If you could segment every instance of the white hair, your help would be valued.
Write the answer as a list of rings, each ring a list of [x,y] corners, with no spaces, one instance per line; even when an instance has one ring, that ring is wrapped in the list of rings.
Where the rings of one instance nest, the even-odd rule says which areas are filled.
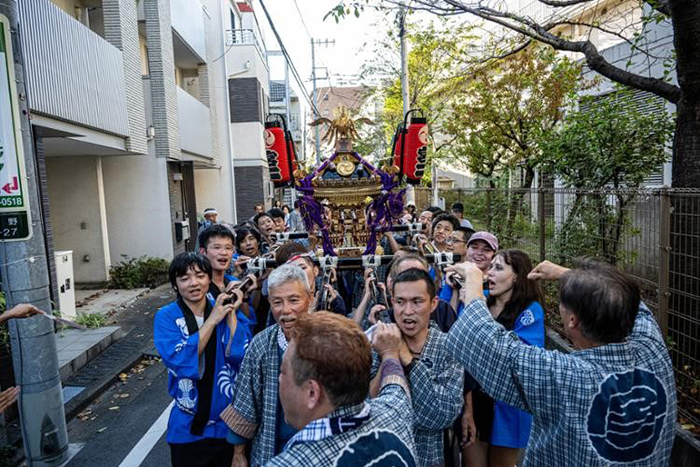
[[[307,275],[301,267],[297,265],[288,263],[274,269],[270,274],[268,278],[268,288],[270,289],[291,282],[295,281],[299,282],[303,285],[306,292],[310,292],[310,286],[307,279]]]

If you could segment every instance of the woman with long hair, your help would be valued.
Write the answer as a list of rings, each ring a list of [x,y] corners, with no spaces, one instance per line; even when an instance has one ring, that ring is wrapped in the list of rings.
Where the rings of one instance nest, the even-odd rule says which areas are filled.
[[[494,257],[488,270],[487,279],[489,292],[486,304],[494,318],[508,330],[513,331],[526,344],[544,347],[544,316],[540,291],[536,283],[526,278],[533,267],[528,255],[520,250],[511,249],[498,252]],[[532,415],[501,402],[492,400],[476,383],[472,390],[472,404],[467,409],[468,416],[472,416],[476,430],[476,443],[463,448],[463,466],[511,467],[515,465],[527,444],[532,422]]]

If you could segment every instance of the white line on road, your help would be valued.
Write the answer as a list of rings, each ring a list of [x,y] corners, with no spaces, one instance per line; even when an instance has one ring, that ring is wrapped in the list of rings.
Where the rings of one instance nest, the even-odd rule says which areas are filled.
[[[166,430],[169,415],[175,401],[172,401],[144,435],[121,463],[118,467],[139,467]]]

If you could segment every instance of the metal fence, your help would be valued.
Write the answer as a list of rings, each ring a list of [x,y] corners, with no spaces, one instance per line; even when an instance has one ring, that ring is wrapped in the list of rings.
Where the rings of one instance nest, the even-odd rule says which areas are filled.
[[[448,207],[455,202],[461,202],[465,207],[464,217],[472,222],[477,230],[488,230],[496,234],[503,248],[518,248],[527,251],[534,263],[547,259],[565,265],[573,265],[576,257],[591,256],[613,263],[636,278],[641,287],[644,301],[654,312],[664,335],[675,367],[678,390],[680,423],[700,428],[700,190],[663,189],[582,191],[573,189],[491,189],[443,190],[439,193]],[[562,329],[556,309],[558,293],[556,284],[546,284],[544,288],[548,325],[561,333]]]

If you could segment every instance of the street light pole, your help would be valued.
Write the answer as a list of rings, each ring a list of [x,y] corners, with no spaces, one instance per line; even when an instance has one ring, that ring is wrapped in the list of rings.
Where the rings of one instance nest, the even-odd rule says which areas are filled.
[[[15,80],[9,80],[9,87],[1,88],[9,98],[10,105],[0,110],[0,117],[13,116],[10,120],[0,118],[0,140],[6,151],[11,144],[12,154],[24,159],[24,176],[21,180],[23,204],[28,206],[32,235],[18,240],[10,241],[3,228],[0,246],[0,271],[8,309],[19,303],[30,303],[51,314],[48,267],[37,183],[38,179],[26,92],[23,55],[20,49],[19,10],[17,0],[0,0],[0,19],[3,25],[4,45],[0,59],[8,65],[7,73]],[[39,315],[29,318],[9,321],[16,383],[21,387],[18,403],[25,455],[29,466],[55,466],[65,462],[69,454],[69,448],[56,348],[53,321]],[[15,127],[14,137],[8,138],[7,125]]]

